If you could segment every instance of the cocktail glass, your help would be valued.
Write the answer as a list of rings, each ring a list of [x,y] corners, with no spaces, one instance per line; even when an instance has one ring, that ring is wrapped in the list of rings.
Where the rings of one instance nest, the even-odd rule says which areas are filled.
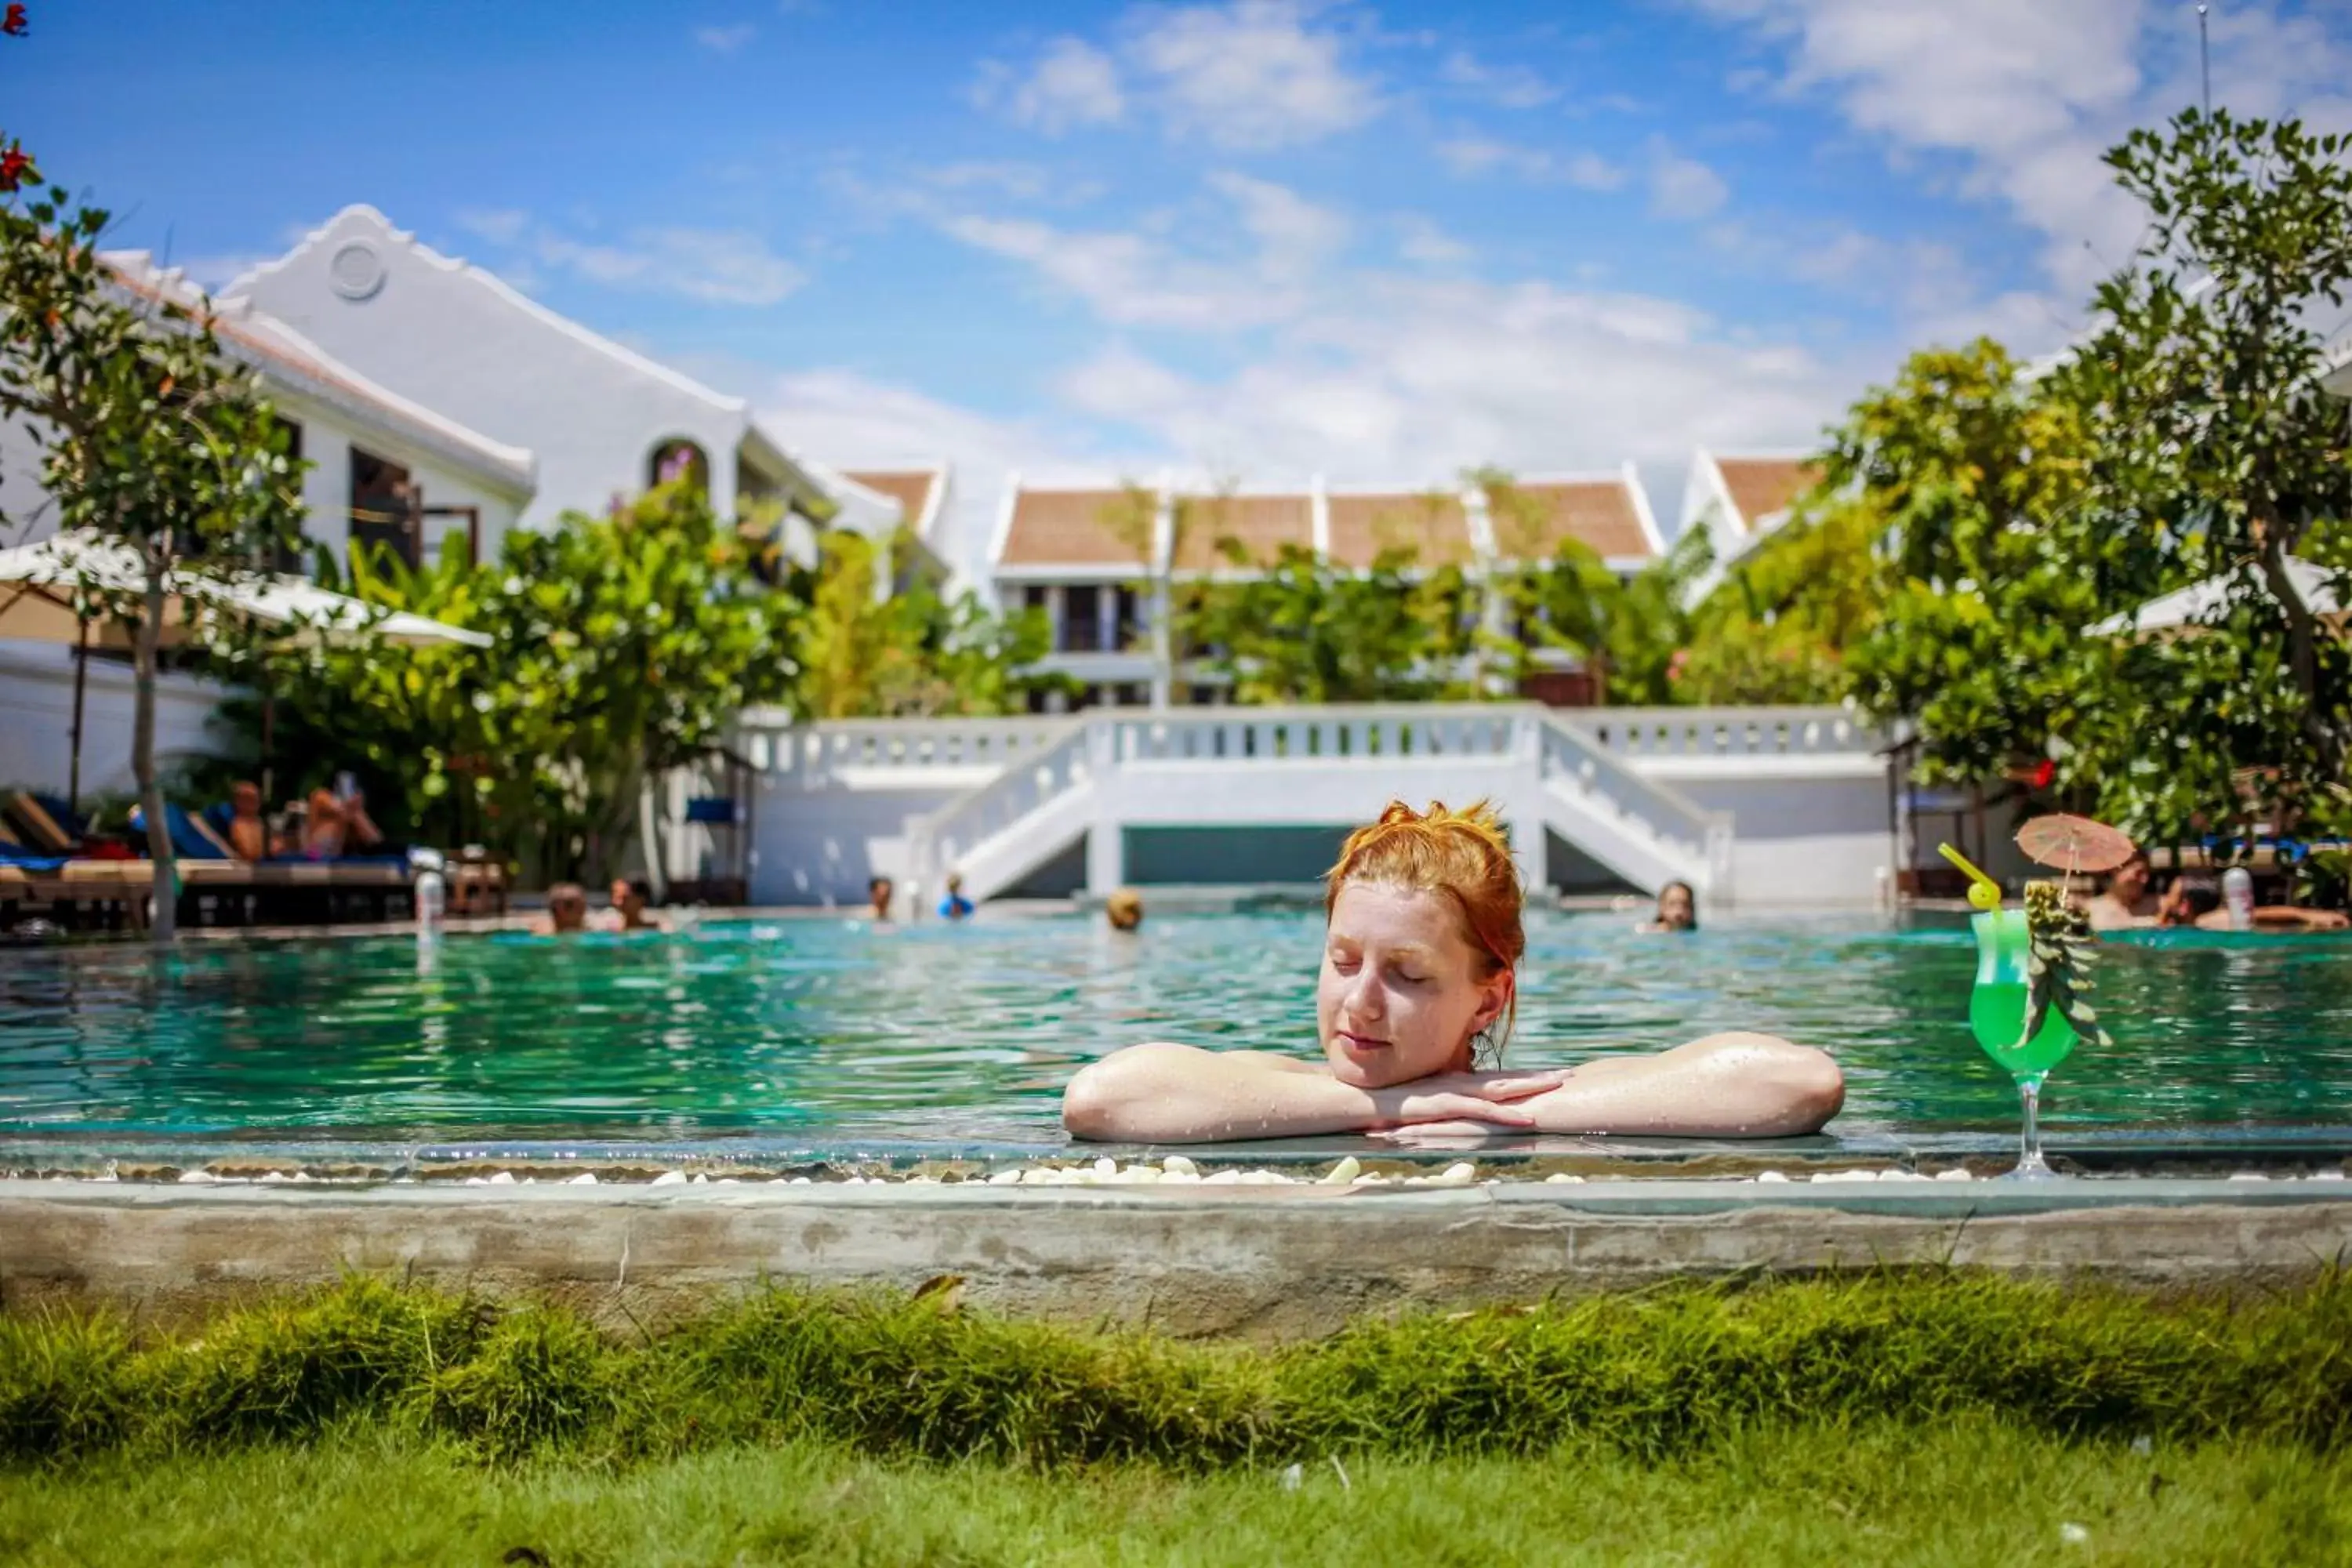
[[[2078,1037],[2074,1027],[2053,1007],[2031,1039],[2023,1038],[2028,1004],[2028,915],[2022,909],[1995,909],[1976,913],[1970,918],[1979,959],[1969,1011],[1972,1030],[1981,1048],[2013,1078],[2020,1090],[2023,1116],[2020,1162],[2007,1179],[2025,1181],[2050,1179],[2053,1174],[2042,1157],[2038,1116],[2040,1093],[2047,1074],[2067,1057]]]

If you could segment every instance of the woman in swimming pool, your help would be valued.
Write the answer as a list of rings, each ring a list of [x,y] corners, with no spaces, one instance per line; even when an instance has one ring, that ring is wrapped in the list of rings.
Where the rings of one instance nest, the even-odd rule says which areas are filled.
[[[1327,934],[1316,999],[1322,1062],[1253,1051],[1213,1052],[1165,1042],[1125,1047],[1080,1070],[1065,1091],[1064,1124],[1077,1138],[1176,1143],[1354,1131],[1436,1141],[1517,1132],[1609,1133],[1724,1137],[1794,1135],[1817,1131],[1843,1105],[1843,1077],[1829,1056],[1764,1034],[1716,1034],[1653,1057],[1601,1058],[1564,1071],[1509,1074],[1494,1070],[1518,1001],[1515,973],[1524,948],[1521,889],[1498,823],[1484,804],[1458,813],[1433,803],[1425,815],[1395,802],[1374,823],[1350,835],[1327,880]]]

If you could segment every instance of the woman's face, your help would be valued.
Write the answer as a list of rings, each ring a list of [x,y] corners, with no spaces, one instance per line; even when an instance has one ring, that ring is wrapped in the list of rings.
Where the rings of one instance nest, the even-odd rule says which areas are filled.
[[[1480,956],[1463,935],[1453,902],[1435,892],[1353,882],[1343,886],[1332,909],[1318,988],[1318,1020],[1320,1043],[1336,1079],[1358,1087],[1375,1089],[1469,1066],[1470,1037],[1499,1016],[1510,995],[1511,977],[1504,971],[1482,981]]]
[[[1660,894],[1657,909],[1658,924],[1675,929],[1689,928],[1695,922],[1695,907],[1691,891],[1678,885],[1672,885]]]

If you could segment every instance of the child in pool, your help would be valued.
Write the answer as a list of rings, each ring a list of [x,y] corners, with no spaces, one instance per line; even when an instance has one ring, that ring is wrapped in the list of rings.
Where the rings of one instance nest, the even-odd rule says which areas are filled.
[[[1188,1143],[1335,1132],[1374,1132],[1409,1141],[1532,1132],[1769,1137],[1815,1132],[1842,1107],[1841,1070],[1827,1054],[1759,1033],[1717,1034],[1651,1057],[1602,1058],[1564,1071],[1510,1074],[1478,1068],[1498,1058],[1517,1011],[1517,966],[1524,951],[1522,890],[1498,824],[1484,804],[1458,813],[1433,803],[1426,815],[1393,802],[1377,822],[1350,835],[1327,880],[1327,935],[1316,995],[1320,1062],[1255,1051],[1213,1052],[1165,1042],[1126,1047],[1078,1071],[1065,1092],[1064,1124],[1078,1139]]]

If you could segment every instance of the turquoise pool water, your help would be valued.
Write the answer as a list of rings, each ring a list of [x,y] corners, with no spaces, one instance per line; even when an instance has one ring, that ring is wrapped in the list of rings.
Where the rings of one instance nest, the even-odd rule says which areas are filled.
[[[121,1140],[164,1135],[396,1142],[576,1138],[684,1143],[759,1135],[809,1143],[850,1140],[1033,1143],[1058,1141],[1057,1093],[1076,1067],[1115,1046],[1152,1037],[1310,1050],[1318,914],[1158,917],[1138,941],[1080,919],[988,917],[968,927],[879,933],[838,919],[711,923],[672,936],[545,941],[518,936],[191,943],[166,956],[124,946],[0,952],[0,1133]],[[1514,1063],[1560,1065],[1597,1053],[1649,1050],[1727,1026],[1759,1026],[1832,1050],[1849,1077],[1839,1135],[1997,1131],[2014,1127],[2014,1091],[1972,1044],[1965,1023],[1973,948],[1959,924],[1757,918],[1717,924],[1690,938],[1637,937],[1621,915],[1535,917]],[[2352,940],[2187,935],[2112,944],[2101,981],[2115,1047],[2080,1050],[2053,1076],[2047,1104],[2053,1130],[2352,1128]]]

